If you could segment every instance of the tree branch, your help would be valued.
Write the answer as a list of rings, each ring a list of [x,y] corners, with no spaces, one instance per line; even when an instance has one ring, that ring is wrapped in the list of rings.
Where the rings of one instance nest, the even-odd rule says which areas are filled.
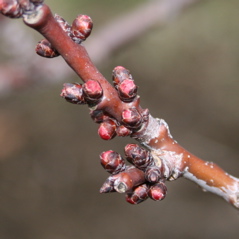
[[[0,1],[0,9],[3,14],[12,17],[18,17],[23,16],[25,24],[41,33],[47,40],[42,49],[43,54],[46,46],[49,51],[56,50],[64,59],[67,63],[83,80],[84,84],[65,84],[61,96],[71,103],[80,104],[88,104],[92,118],[95,122],[100,124],[98,132],[103,139],[112,139],[115,135],[122,136],[129,136],[137,140],[144,148],[134,145],[127,145],[125,148],[125,155],[127,160],[135,166],[125,166],[125,162],[123,158],[116,153],[106,152],[101,155],[101,163],[104,168],[112,174],[106,181],[102,187],[100,192],[109,192],[116,191],[122,193],[126,193],[126,200],[131,203],[136,204],[146,200],[148,196],[154,200],[161,200],[165,197],[167,190],[165,183],[166,180],[172,181],[182,176],[195,182],[206,190],[214,193],[220,196],[237,208],[239,208],[239,179],[231,176],[214,164],[209,162],[205,162],[187,151],[183,148],[172,138],[167,124],[164,120],[155,118],[149,114],[149,110],[141,108],[137,91],[137,87],[134,83],[133,77],[128,70],[123,67],[116,67],[113,71],[113,81],[114,87],[107,81],[94,65],[90,59],[84,47],[75,40],[75,29],[76,25],[71,26],[64,22],[61,18],[53,16],[48,6],[43,4],[41,0],[29,1]],[[83,18],[76,18],[78,31],[85,38],[89,35],[88,31],[89,26]]]

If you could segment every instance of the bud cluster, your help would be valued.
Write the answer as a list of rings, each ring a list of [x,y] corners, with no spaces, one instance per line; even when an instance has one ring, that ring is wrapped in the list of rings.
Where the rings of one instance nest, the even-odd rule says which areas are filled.
[[[104,152],[100,155],[101,164],[107,172],[111,174],[102,186],[100,190],[101,193],[116,192],[122,193],[126,193],[126,201],[132,204],[138,204],[146,200],[148,197],[156,201],[164,200],[167,192],[167,188],[165,184],[165,179],[163,175],[163,169],[159,167],[155,166],[154,160],[150,152],[139,146],[135,144],[128,144],[125,148],[125,153],[126,159],[135,166],[127,166],[123,158],[117,153],[111,150]]]
[[[149,115],[148,109],[143,110],[138,107],[137,88],[129,71],[123,67],[119,66],[113,70],[113,84],[118,93],[119,98],[124,102],[126,106],[121,113],[121,121],[116,120],[110,113],[105,112],[104,103],[103,90],[101,84],[95,80],[89,80],[82,84],[65,84],[61,94],[67,101],[76,104],[88,104],[90,107],[90,114],[95,123],[99,123],[98,134],[102,139],[107,140],[113,139],[116,135],[121,136],[127,136],[132,135],[138,131],[141,127],[143,122],[147,122]],[[136,144],[128,144],[125,148],[125,156],[127,161],[134,166],[126,165],[125,161],[121,155],[111,150],[103,152],[100,156],[100,162],[103,167],[110,175],[101,187],[100,192],[105,193],[114,192],[125,193],[125,197],[126,201],[132,204],[138,204],[144,201],[148,198],[158,201],[164,199],[167,191],[165,184],[164,167],[160,160],[157,160],[157,165],[150,152]],[[76,31],[74,34],[77,35]]]
[[[132,164],[136,167],[142,170],[146,170],[146,168],[152,165],[153,165],[154,162],[152,157],[149,151],[148,151],[136,144],[127,144],[124,150],[126,158],[128,161],[128,162]]]
[[[75,104],[84,104],[88,103],[90,105],[95,104],[99,102],[103,95],[103,90],[98,82],[94,80],[89,80],[84,84],[73,83],[75,84],[68,83],[64,83],[62,91],[60,95],[64,98],[69,102]]]
[[[145,180],[151,183],[156,183],[163,179],[164,177],[164,168],[162,163],[160,167],[155,165],[155,162],[151,153],[143,148],[136,144],[129,144],[125,146],[125,151],[126,159],[132,164],[136,167],[144,171],[145,173]]]
[[[60,16],[56,14],[55,15],[54,17],[63,30],[75,43],[80,44],[89,36],[93,27],[93,23],[90,17],[86,15],[78,15],[76,19],[73,21],[72,26],[65,20]],[[51,44],[48,40],[44,39],[45,40],[41,40],[37,45],[35,49],[37,54],[43,57],[52,58],[59,56],[59,54],[57,51]]]
[[[109,140],[113,139],[116,135],[119,136],[123,137],[128,136],[132,133],[132,131],[124,126],[125,125],[119,125],[119,124],[115,119],[110,116],[106,114],[101,110],[92,110],[90,114],[95,123],[99,123],[100,125],[98,129],[98,133],[101,138],[105,140]]]
[[[0,13],[1,13],[6,16],[12,18],[19,18],[26,14],[26,15],[35,10],[37,6],[43,3],[43,0],[1,0],[0,3]]]

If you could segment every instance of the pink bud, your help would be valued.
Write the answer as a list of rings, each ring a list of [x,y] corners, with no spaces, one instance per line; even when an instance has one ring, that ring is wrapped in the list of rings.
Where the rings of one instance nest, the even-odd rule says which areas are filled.
[[[41,56],[44,57],[49,58],[53,58],[59,56],[59,53],[54,49],[49,41],[45,39],[44,39],[40,41],[37,45],[35,49],[36,53]]]
[[[160,178],[161,180],[163,176],[162,171],[162,167],[160,168],[156,166],[150,166],[149,168],[148,166],[145,172],[145,178],[148,182],[152,183],[156,183],[159,182]]]
[[[149,190],[147,185],[146,184],[142,184],[144,185],[141,185],[135,188],[132,193],[130,193],[126,194],[126,201],[129,203],[134,204],[138,204],[144,201],[148,198],[148,192]]]
[[[142,119],[140,114],[139,113],[136,108],[129,108],[131,109],[127,109],[122,112],[122,118],[123,124],[124,122],[127,126],[134,127],[139,127],[142,122]]]
[[[125,151],[126,159],[136,167],[141,169],[144,170],[150,165],[151,165],[154,163],[153,159],[151,155],[148,151],[136,144],[129,144],[125,146]]]
[[[98,133],[101,138],[105,140],[109,140],[115,137],[116,135],[116,125],[114,121],[110,119],[107,120],[101,123],[99,129],[98,128]]]
[[[118,66],[116,67],[115,67],[112,73],[112,78],[114,86],[117,87],[123,80],[128,79],[132,79],[132,77],[129,70],[128,70],[122,66]]]
[[[166,185],[162,182],[158,182],[160,183],[154,184],[154,185],[150,187],[149,192],[149,197],[154,200],[157,201],[163,200],[165,197],[167,193],[167,189]]]
[[[130,79],[126,79],[122,81],[122,83],[118,85],[118,92],[121,99],[126,102],[133,101],[134,97],[135,98],[137,94],[137,87],[134,82],[134,81]]]
[[[78,84],[74,84],[66,83],[63,86],[63,88],[60,96],[64,98],[69,102],[75,104],[86,104],[85,100],[83,96],[82,85]]]
[[[103,90],[101,86],[98,81],[94,80],[88,80],[83,86],[83,90],[86,100],[90,101],[88,102],[90,103],[94,103],[98,101],[102,96],[103,94]]]
[[[93,27],[93,23],[91,18],[89,16],[85,15],[80,15],[73,21],[71,29],[71,33],[73,37],[72,38],[75,42],[80,43],[86,39],[90,34]]]
[[[1,0],[0,5],[0,11],[3,15],[13,18],[17,18],[21,17],[23,13],[23,9],[20,6],[20,5],[17,0]]]
[[[18,0],[20,6],[23,10],[24,11],[29,11],[31,8],[32,3],[28,0]]]
[[[111,150],[104,152],[100,155],[101,164],[107,172],[111,173],[112,174],[116,174],[120,172],[124,171],[126,166],[125,163],[120,154]]]

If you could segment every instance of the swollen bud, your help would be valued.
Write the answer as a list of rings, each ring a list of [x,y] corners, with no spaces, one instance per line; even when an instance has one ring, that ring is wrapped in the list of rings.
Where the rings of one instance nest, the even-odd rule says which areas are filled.
[[[80,43],[86,39],[90,34],[93,27],[93,23],[91,18],[89,16],[85,15],[78,15],[76,19],[74,20],[72,24],[71,31],[72,38],[75,42],[79,44]]]
[[[162,171],[162,167],[160,168],[156,166],[151,166],[147,167],[147,168],[145,172],[145,178],[148,182],[152,183],[156,183],[159,182],[160,178],[161,180],[163,176]]]
[[[126,166],[125,163],[120,154],[111,150],[104,152],[100,155],[101,164],[104,168],[105,170],[111,174],[117,174],[120,172],[124,171]]]
[[[150,187],[149,192],[149,197],[152,199],[156,201],[159,201],[164,199],[167,193],[167,189],[166,185],[162,182],[159,182]]]
[[[114,68],[112,73],[112,77],[113,83],[116,89],[117,87],[120,83],[122,83],[123,80],[128,79],[132,79],[132,77],[129,70],[128,70],[122,66],[118,66]]]
[[[134,192],[128,193],[126,195],[126,201],[129,203],[134,204],[138,204],[144,201],[148,198],[148,192],[149,190],[147,185],[146,184],[142,184],[144,185],[141,185],[137,187],[132,191]]]
[[[56,49],[54,49],[49,41],[45,39],[44,39],[40,41],[37,45],[35,49],[36,53],[41,56],[44,57],[49,58],[53,58],[59,56],[59,54]]]
[[[148,151],[136,144],[129,144],[125,146],[125,155],[127,160],[136,167],[142,170],[145,170],[146,168],[154,163],[153,159],[149,151]]]
[[[80,84],[75,84],[65,83],[63,86],[62,92],[61,92],[60,96],[64,98],[69,102],[75,104],[86,104],[86,102],[83,95],[82,85]]]
[[[32,3],[31,4],[30,0],[18,0],[20,7],[24,10],[22,11],[27,11],[31,10],[31,9],[32,5],[31,7]]]
[[[124,101],[125,102],[129,102],[133,101],[136,96],[137,96],[137,86],[135,84],[133,80],[129,79],[125,79],[119,84],[117,88],[120,99]]]
[[[98,131],[99,136],[103,139],[106,140],[110,140],[116,136],[116,124],[113,120],[109,119],[105,121],[100,124]]]
[[[142,118],[140,114],[137,110],[136,108],[129,108],[131,109],[127,109],[122,112],[122,122],[126,125],[132,127],[138,127],[140,126],[142,122]]]
[[[103,90],[99,82],[95,80],[88,80],[83,86],[83,90],[85,98],[88,102],[89,103],[97,103],[99,100],[103,95]]]
[[[118,128],[117,126],[116,132],[117,136],[125,137],[130,135],[132,132],[131,130],[126,127],[122,125],[121,124]]]
[[[20,5],[18,1],[16,0],[1,0],[0,3],[0,12],[4,15],[11,18],[18,18],[22,16],[23,14],[23,10]]]

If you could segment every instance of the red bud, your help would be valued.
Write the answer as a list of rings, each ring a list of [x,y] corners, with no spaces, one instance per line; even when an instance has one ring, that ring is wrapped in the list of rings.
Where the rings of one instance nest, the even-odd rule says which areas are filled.
[[[156,183],[159,182],[160,178],[161,180],[163,176],[162,171],[162,167],[160,168],[156,166],[151,166],[147,168],[145,172],[145,178],[148,182],[152,183]]]
[[[29,11],[31,8],[32,3],[28,0],[18,0],[20,6],[23,10],[24,11]]]
[[[146,184],[142,184],[144,185],[141,185],[135,188],[132,193],[130,193],[126,194],[126,201],[132,204],[138,204],[144,201],[148,198],[148,192],[149,190],[147,185]]]
[[[120,154],[111,150],[104,152],[100,155],[101,164],[107,172],[111,173],[112,174],[116,174],[122,171],[124,171],[126,166],[125,163]]]
[[[100,124],[100,126],[98,130],[98,133],[101,138],[105,140],[109,140],[115,137],[116,135],[116,125],[114,121],[110,119],[107,120]]]
[[[65,98],[68,102],[75,104],[86,104],[85,100],[83,96],[82,85],[78,84],[75,84],[65,83],[61,93],[61,97]]]
[[[41,56],[44,57],[49,58],[53,58],[59,56],[59,53],[54,49],[49,41],[45,39],[44,39],[40,41],[37,45],[35,49],[36,53]]]
[[[126,159],[132,164],[136,167],[142,169],[140,170],[145,170],[146,168],[154,163],[153,159],[149,151],[148,151],[136,144],[129,144],[125,146],[125,151]]]
[[[88,80],[83,86],[83,90],[86,100],[88,100],[91,104],[91,102],[95,102],[99,100],[102,96],[103,94],[103,90],[101,86],[98,81],[94,80]]]
[[[17,18],[21,17],[23,13],[23,9],[21,8],[19,3],[17,2],[19,1],[13,0],[1,0],[0,5],[0,11],[3,15],[13,18]]]
[[[118,92],[121,99],[126,102],[133,101],[134,97],[135,98],[137,94],[137,87],[134,82],[134,81],[130,79],[126,79],[124,80],[119,84],[118,88]]]
[[[137,110],[136,108],[130,108],[132,109],[127,109],[122,112],[122,119],[123,123],[124,123],[128,126],[135,127],[139,127],[142,122],[142,120],[141,116]]]
[[[86,39],[90,34],[93,27],[93,23],[91,18],[89,16],[85,15],[80,15],[73,21],[71,29],[71,33],[73,37],[72,38],[75,42],[80,43]]]
[[[167,189],[166,185],[162,182],[160,182],[150,187],[149,192],[149,197],[152,199],[156,201],[159,201],[164,199],[167,193]]]
[[[117,87],[123,80],[128,79],[132,79],[132,77],[129,70],[128,70],[122,66],[118,66],[116,67],[115,67],[112,73],[112,78],[114,86]]]

